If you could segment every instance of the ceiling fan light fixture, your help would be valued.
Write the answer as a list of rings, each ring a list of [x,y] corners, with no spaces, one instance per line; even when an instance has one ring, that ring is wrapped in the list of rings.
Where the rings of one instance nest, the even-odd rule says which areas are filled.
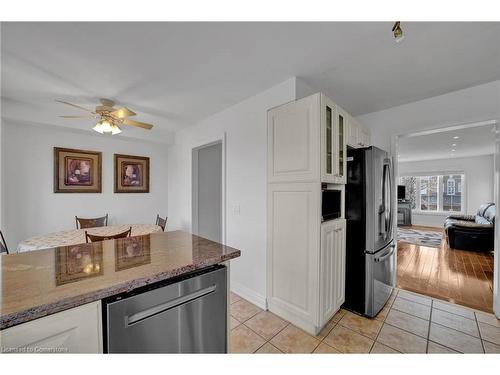
[[[111,133],[113,136],[122,132],[120,128],[116,125],[105,119],[100,121],[93,127],[94,128],[92,129],[101,134],[107,134]]]
[[[153,128],[152,124],[132,120],[128,118],[137,114],[126,107],[114,108],[115,102],[108,99],[100,99],[102,105],[96,106],[94,111],[68,102],[56,99],[57,102],[77,108],[90,113],[85,116],[59,116],[65,118],[94,118],[100,120],[91,128],[95,131],[101,134],[108,134],[115,135],[122,132],[120,126],[131,126],[149,130]]]
[[[395,39],[397,43],[401,42],[404,38],[403,30],[402,30],[400,25],[400,21],[396,21],[392,29],[393,34]]]
[[[115,135],[120,133],[123,131],[116,125],[114,124],[110,127],[112,128],[111,133],[113,135]]]

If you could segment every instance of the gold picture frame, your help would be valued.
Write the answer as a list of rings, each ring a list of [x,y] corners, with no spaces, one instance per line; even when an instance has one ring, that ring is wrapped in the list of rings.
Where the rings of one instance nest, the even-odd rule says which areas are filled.
[[[94,151],[54,147],[54,193],[102,193],[102,153]]]
[[[150,185],[150,161],[149,157],[119,154],[114,154],[114,193],[149,193]]]

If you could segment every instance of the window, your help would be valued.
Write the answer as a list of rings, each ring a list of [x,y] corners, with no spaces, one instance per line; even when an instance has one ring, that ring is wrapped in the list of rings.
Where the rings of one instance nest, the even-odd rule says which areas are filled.
[[[434,175],[430,174],[427,176],[407,176],[401,177],[399,183],[406,186],[407,197],[410,201],[413,209],[426,212],[462,212],[464,209],[462,189],[465,178],[464,174]]]
[[[424,177],[420,177],[420,210],[425,211],[438,211],[438,176],[426,176]]]
[[[448,176],[442,176],[443,182],[443,192],[442,197],[443,207],[443,211],[447,211],[462,212],[462,195],[461,191],[462,179],[462,175],[450,175]]]

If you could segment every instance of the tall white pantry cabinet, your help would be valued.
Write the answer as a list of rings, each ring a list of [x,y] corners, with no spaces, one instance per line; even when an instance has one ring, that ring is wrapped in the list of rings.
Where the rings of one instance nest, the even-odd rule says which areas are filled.
[[[345,297],[345,259],[346,223],[344,213],[344,197],[346,178],[346,144],[348,136],[359,147],[361,142],[370,142],[366,135],[360,140],[360,125],[352,121],[356,127],[352,132],[349,128],[350,115],[324,95],[320,93],[268,110],[268,175],[267,298],[269,310],[312,334],[317,334],[342,305]],[[322,188],[341,190],[342,204],[341,218],[322,222],[321,217]]]

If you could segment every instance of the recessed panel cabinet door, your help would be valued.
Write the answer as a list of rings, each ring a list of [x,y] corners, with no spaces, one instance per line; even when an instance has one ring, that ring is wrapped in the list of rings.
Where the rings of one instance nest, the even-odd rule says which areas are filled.
[[[0,347],[3,353],[11,352],[16,353],[102,353],[101,301],[97,301],[57,313],[25,323],[0,331]]]
[[[269,110],[268,115],[268,182],[308,182],[319,181],[320,165],[319,157],[320,151],[320,122],[319,118],[320,94],[316,94]]]
[[[339,310],[345,299],[345,238],[346,224],[345,219],[338,219],[325,222],[321,224],[321,245],[320,266],[321,264],[320,277],[321,282],[320,289],[320,326],[326,324],[331,317]]]
[[[296,184],[269,184],[268,189],[268,231],[268,303],[270,311],[290,321],[301,328],[312,333],[318,325],[319,287],[318,283],[320,234],[320,211],[319,207],[320,183],[298,183]]]

